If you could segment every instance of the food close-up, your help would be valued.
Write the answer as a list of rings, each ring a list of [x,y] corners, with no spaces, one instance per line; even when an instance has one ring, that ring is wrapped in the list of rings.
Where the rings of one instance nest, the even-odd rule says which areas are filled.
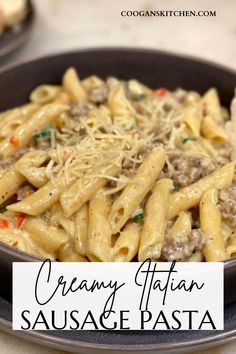
[[[0,348],[0,354],[114,354],[151,353],[233,354],[236,350],[236,67],[234,59],[236,54],[235,19],[236,5],[234,1],[189,0],[188,4],[183,0],[158,1],[128,0],[124,2],[101,0],[93,3],[83,0],[0,0]]]
[[[135,258],[142,261],[148,258],[157,261],[223,261],[236,255],[236,222],[233,213],[236,208],[236,194],[234,157],[236,153],[234,138],[236,126],[236,99],[232,99],[230,111],[222,107],[216,88],[211,88],[203,94],[178,88],[172,92],[163,87],[151,89],[135,79],[123,81],[111,76],[104,80],[94,75],[80,80],[75,68],[69,68],[62,77],[62,85],[40,85],[30,93],[29,103],[1,113],[1,139],[0,146],[1,162],[0,195],[2,208],[0,222],[0,240],[15,248],[39,256],[61,261],[131,261]]]

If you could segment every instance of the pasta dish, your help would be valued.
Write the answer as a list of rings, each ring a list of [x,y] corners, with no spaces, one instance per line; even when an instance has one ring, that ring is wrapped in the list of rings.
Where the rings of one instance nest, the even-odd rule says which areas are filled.
[[[135,79],[123,81],[111,76],[104,81],[95,75],[81,80],[74,68],[69,68],[63,76],[61,85],[41,85],[31,92],[28,104],[0,113],[0,241],[13,247],[37,256],[54,260],[74,262],[99,261],[143,261],[148,258],[155,261],[222,261],[236,256],[236,182],[235,173],[236,147],[236,97],[232,100],[230,111],[221,106],[217,90],[211,87],[204,95],[178,88],[173,91],[163,88],[151,89]]]

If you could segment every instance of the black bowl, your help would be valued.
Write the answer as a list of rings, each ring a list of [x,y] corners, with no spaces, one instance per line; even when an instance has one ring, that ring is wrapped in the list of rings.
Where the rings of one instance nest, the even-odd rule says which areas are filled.
[[[221,101],[224,106],[229,107],[233,94],[236,83],[236,73],[225,68],[220,67],[207,62],[186,58],[157,51],[138,49],[122,49],[112,48],[110,49],[93,49],[52,56],[28,62],[8,69],[0,72],[0,111],[14,107],[27,101],[30,91],[38,85],[45,83],[58,84],[65,70],[70,66],[74,66],[78,71],[81,77],[85,77],[92,74],[96,74],[104,78],[108,76],[116,76],[122,79],[137,78],[151,87],[155,88],[163,86],[171,90],[180,87],[190,90],[195,90],[201,93],[213,86],[219,90]],[[36,261],[40,259],[16,250],[0,242],[0,292],[6,296],[11,298],[11,278],[12,262],[17,261]],[[225,262],[225,305],[236,300],[236,258]]]

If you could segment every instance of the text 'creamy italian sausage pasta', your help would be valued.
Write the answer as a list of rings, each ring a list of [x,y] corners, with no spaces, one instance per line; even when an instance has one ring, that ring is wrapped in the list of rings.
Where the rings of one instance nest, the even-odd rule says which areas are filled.
[[[136,80],[122,81],[110,76],[105,82],[95,75],[81,80],[74,68],[69,68],[64,75],[60,86],[44,85],[37,87],[30,95],[30,103],[0,114],[0,201],[1,205],[0,228],[0,240],[13,247],[35,255],[61,261],[126,261],[151,259],[157,261],[221,261],[236,256],[236,180],[235,175],[236,145],[236,97],[232,102],[230,112],[221,106],[216,89],[211,88],[202,96],[196,92],[190,92],[180,89],[171,92],[164,88],[152,90]]]

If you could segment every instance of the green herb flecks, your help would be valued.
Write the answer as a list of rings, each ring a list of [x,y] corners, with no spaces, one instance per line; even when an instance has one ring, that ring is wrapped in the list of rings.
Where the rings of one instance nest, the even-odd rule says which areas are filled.
[[[130,95],[132,95],[132,97],[135,101],[139,101],[144,99],[145,98],[145,94],[143,93],[134,93],[134,92]]]
[[[188,136],[182,139],[182,143],[185,144],[190,141],[196,141],[196,139],[194,137]]]
[[[144,217],[144,214],[142,213],[138,214],[133,218],[133,220],[135,223],[141,223],[139,222],[143,221]]]
[[[33,138],[36,140],[38,140],[42,138],[49,138],[50,140],[51,136],[51,128],[47,128],[43,129],[44,130],[38,132],[35,134],[34,134]]]

